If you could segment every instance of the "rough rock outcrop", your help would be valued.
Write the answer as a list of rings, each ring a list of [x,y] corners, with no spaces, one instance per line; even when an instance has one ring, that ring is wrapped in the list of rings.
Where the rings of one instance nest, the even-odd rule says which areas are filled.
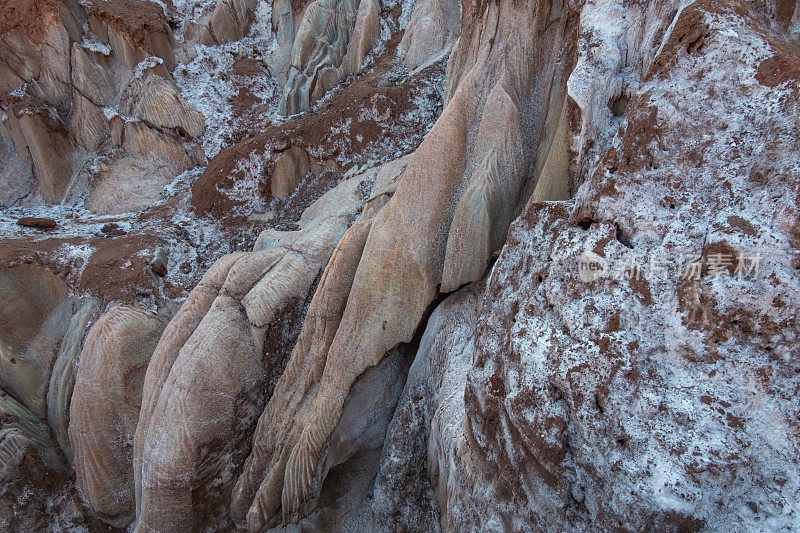
[[[134,492],[132,450],[133,437],[138,419],[145,371],[165,324],[158,316],[134,307],[119,305],[106,312],[88,333],[80,357],[74,393],[71,401],[69,432],[73,450],[77,485],[97,516],[117,527],[125,527],[134,520]]]
[[[798,529],[797,372],[800,242],[798,123],[800,3],[773,0],[533,1],[500,2],[313,0],[122,1],[10,0],[0,7],[0,161],[0,318],[0,530],[90,529],[135,524],[137,531],[250,529],[454,531]],[[53,220],[49,231],[16,224],[28,216]],[[83,341],[85,331],[101,305],[109,309]]]
[[[461,31],[461,7],[459,1],[449,0],[420,0],[416,4],[407,28],[404,33],[398,49],[398,56],[409,70],[413,70],[423,66],[443,55],[448,54]]]
[[[5,127],[9,133],[18,159],[28,165],[27,174],[35,178],[36,187],[35,192],[45,203],[61,203],[77,165],[83,158],[75,152],[76,148],[73,140],[55,108],[47,102],[31,97],[13,97],[6,99],[2,105],[6,113]],[[15,191],[14,196],[19,196],[19,192]]]
[[[463,426],[466,418],[463,405],[467,374],[474,360],[474,344],[482,287],[480,283],[451,295],[438,306],[428,321],[396,411],[388,431],[382,453],[380,471],[376,480],[371,508],[376,529],[386,531],[401,527],[413,531],[458,530],[453,519],[462,510],[446,507],[452,469],[462,469],[459,445],[463,445]]]
[[[463,365],[461,330],[443,333],[444,368],[454,368],[462,382],[454,397],[445,384],[415,401],[418,385],[410,379],[397,416],[427,408],[438,395],[456,400],[424,428],[431,433],[409,443],[407,432],[394,430],[387,440],[379,485],[400,490],[399,496],[384,488],[375,508],[377,519],[417,523],[420,509],[439,509],[442,529],[544,529],[557,522],[572,529],[689,530],[792,528],[798,523],[791,502],[797,499],[796,402],[792,399],[796,361],[790,354],[796,337],[797,195],[784,177],[797,170],[796,77],[777,84],[769,81],[770,65],[787,59],[783,33],[745,2],[697,2],[679,12],[625,110],[626,125],[573,202],[530,206],[514,227],[491,276],[477,317],[471,365]],[[466,318],[444,305],[439,309],[454,329]],[[580,268],[588,258],[606,267],[588,278]],[[430,479],[431,487],[403,483],[420,476]],[[409,461],[394,451],[416,449]],[[443,328],[431,325],[425,335],[435,336]],[[751,123],[771,125],[751,130]]]
[[[343,406],[354,381],[366,369],[377,364],[394,346],[411,341],[424,313],[440,289],[447,292],[481,277],[491,254],[503,244],[506,231],[518,207],[548,115],[548,99],[534,98],[533,90],[564,94],[577,27],[577,13],[569,8],[558,9],[548,4],[485,6],[491,18],[478,11],[464,10],[465,21],[483,21],[462,34],[448,66],[448,104],[439,120],[412,157],[394,196],[374,219],[362,253],[356,244],[344,253],[361,255],[354,273],[338,275],[354,278],[331,344],[318,347],[325,365],[318,384],[300,397],[274,394],[263,416],[279,418],[256,432],[253,451],[234,495],[232,517],[256,531],[273,522],[277,514],[292,523],[314,508],[326,470],[325,452],[329,438],[339,422]],[[536,63],[520,70],[508,62],[536,57]],[[549,49],[532,52],[537,43],[549,42]],[[482,31],[491,19],[492,32]],[[531,134],[523,136],[523,124]],[[292,380],[289,371],[281,379]],[[321,327],[307,322],[306,327]]]
[[[80,4],[71,0],[37,1],[11,0],[2,6],[3,24],[0,28],[0,46],[4,61],[0,71],[2,122],[0,134],[3,155],[0,173],[12,186],[0,193],[0,205],[77,204],[86,196],[87,190],[109,180],[102,172],[109,167],[119,167],[106,189],[119,188],[129,181],[150,181],[138,192],[151,191],[133,202],[131,191],[122,193],[129,201],[98,201],[96,192],[88,203],[92,210],[111,213],[142,209],[154,202],[154,195],[180,173],[204,162],[199,146],[190,142],[203,134],[204,118],[181,98],[169,72],[175,65],[174,50],[177,44],[160,8],[153,3],[137,0]],[[150,130],[149,137],[165,137],[184,152],[184,158],[153,164],[138,155],[153,147],[141,145],[131,150],[131,142],[123,131],[130,118],[141,119]]]
[[[249,439],[266,398],[270,397],[287,354],[297,337],[296,325],[313,286],[322,274],[322,284],[328,275],[321,273],[338,242],[365,200],[359,188],[376,180],[388,188],[404,167],[395,164],[390,175],[377,169],[349,179],[322,197],[302,215],[298,232],[268,231],[261,235],[252,252],[229,255],[217,262],[193,291],[165,331],[149,365],[145,379],[142,408],[134,443],[138,530],[192,528],[205,522],[224,522],[229,495],[249,450]],[[318,304],[312,303],[306,316],[330,315],[324,296]],[[346,233],[353,239],[363,241],[369,222],[360,222]],[[349,254],[349,261],[357,260],[358,254]],[[336,275],[334,283],[347,283]],[[290,368],[302,368],[289,362]]]
[[[68,479],[71,468],[72,452],[68,437],[69,411],[73,388],[75,364],[88,323],[97,310],[99,302],[93,299],[68,296],[66,284],[53,273],[35,265],[20,265],[0,271],[0,293],[2,300],[0,339],[0,527],[9,530],[29,530],[47,528],[51,523],[46,519],[63,516],[68,520],[81,516],[80,508],[72,498]]]
[[[376,1],[361,2],[357,0],[315,0],[305,8],[292,46],[287,80],[281,110],[286,116],[308,110],[311,105],[340,83],[345,75],[359,73],[367,54],[380,36],[379,10]]]
[[[216,5],[210,23],[210,28],[215,41],[220,44],[231,41],[235,41],[245,36],[256,4],[256,0],[221,0]]]

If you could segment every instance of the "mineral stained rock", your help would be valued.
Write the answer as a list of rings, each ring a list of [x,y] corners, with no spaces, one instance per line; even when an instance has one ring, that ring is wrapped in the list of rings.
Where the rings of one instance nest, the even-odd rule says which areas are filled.
[[[0,5],[0,439],[0,529],[14,531],[126,528],[136,531],[694,531],[799,529],[800,476],[797,313],[800,306],[800,3],[774,0],[532,1],[378,0],[10,0]]]

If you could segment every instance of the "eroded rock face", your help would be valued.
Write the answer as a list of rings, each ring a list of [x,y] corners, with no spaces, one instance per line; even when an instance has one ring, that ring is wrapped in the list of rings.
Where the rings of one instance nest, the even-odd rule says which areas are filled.
[[[387,187],[404,168],[395,164],[393,176],[375,170],[349,179],[322,197],[303,214],[298,232],[264,232],[251,253],[234,254],[221,259],[205,276],[167,327],[149,365],[145,381],[142,408],[134,443],[134,471],[136,475],[138,531],[196,527],[207,522],[225,524],[230,492],[249,450],[249,440],[267,395],[278,394],[272,392],[288,352],[298,336],[291,324],[297,323],[313,286],[322,274],[327,262],[364,200],[359,187],[376,179]],[[347,232],[363,242],[369,222],[359,222]],[[326,315],[324,299],[318,305],[312,301],[307,316]],[[277,327],[282,320],[290,324],[288,330]],[[342,446],[350,455],[362,450]],[[291,372],[300,370],[301,366],[290,363]],[[351,254],[350,261],[357,260],[358,254]],[[370,449],[378,446],[374,438]]]
[[[232,513],[234,520],[247,522],[251,530],[260,530],[282,515],[284,521],[293,523],[313,509],[328,467],[324,459],[329,437],[338,425],[350,388],[362,371],[377,364],[396,345],[411,341],[417,327],[438,289],[449,291],[481,277],[492,252],[501,246],[531,170],[538,135],[522,137],[522,125],[538,119],[538,133],[548,113],[531,96],[538,74],[547,72],[540,81],[555,92],[553,70],[569,68],[570,47],[577,24],[577,13],[569,9],[557,10],[548,5],[489,7],[499,34],[519,34],[521,38],[507,41],[495,40],[478,25],[463,35],[448,68],[448,107],[411,159],[393,197],[374,218],[363,246],[355,239],[343,253],[361,255],[355,270],[338,276],[354,277],[340,316],[333,324],[336,331],[330,341],[313,348],[307,357],[326,361],[317,387],[308,387],[301,397],[273,394],[255,438],[253,451],[234,494]],[[537,68],[526,68],[522,78],[512,77],[507,58],[532,57],[534,42],[546,41],[553,45],[545,52],[539,50]],[[465,11],[465,21],[489,20],[480,13]],[[468,62],[482,49],[487,50],[475,64]],[[306,328],[332,327],[307,321]],[[281,380],[292,380],[288,371]]]
[[[75,366],[87,325],[97,310],[99,301],[89,298],[78,298],[67,295],[67,285],[53,273],[35,265],[20,265],[0,271],[0,293],[2,300],[0,339],[0,512],[0,527],[10,530],[45,529],[60,519],[68,523],[81,518],[83,509],[74,497],[69,478],[72,461],[72,450],[68,439],[69,409],[73,390]]]
[[[404,65],[411,70],[418,68],[449,52],[461,31],[461,9],[460,2],[451,0],[421,0],[416,3],[413,14],[398,49],[398,55],[402,60]]]
[[[797,405],[789,396],[794,365],[795,307],[797,239],[788,220],[797,218],[796,193],[783,177],[799,164],[789,147],[796,143],[796,80],[779,86],[761,83],[764,62],[783,57],[782,39],[758,13],[739,1],[726,5],[699,2],[681,11],[627,108],[620,143],[609,150],[573,202],[530,206],[514,227],[489,281],[477,318],[471,365],[463,366],[462,333],[444,332],[444,368],[456,368],[466,382],[465,393],[426,426],[431,436],[412,440],[423,453],[406,460],[393,450],[409,446],[406,432],[389,433],[380,475],[416,503],[406,507],[384,490],[374,509],[378,520],[416,521],[425,504],[441,510],[441,528],[540,529],[557,522],[576,529],[615,528],[680,531],[725,528],[793,527],[798,518],[785,506],[796,497],[797,448],[791,439]],[[607,275],[583,282],[577,266],[588,251],[608,261]],[[445,384],[402,405],[397,414],[424,412],[437,396],[452,398]],[[758,276],[737,275],[737,266],[757,248],[763,255]],[[674,261],[666,272],[651,275],[650,265],[630,263],[630,254]],[[681,253],[699,258],[697,277],[680,277],[675,268]],[[402,483],[423,474],[426,459],[432,489]],[[741,152],[737,146],[768,146],[767,152]],[[730,261],[714,269],[715,254],[730,254]],[[745,124],[768,122],[773,135]],[[443,305],[455,325],[465,320]],[[758,240],[766,232],[774,232],[770,245]],[[734,170],[742,163],[757,169],[750,173]],[[404,398],[420,387],[410,379]],[[766,198],[780,189],[778,207]],[[714,131],[713,143],[695,142]],[[670,88],[690,85],[693,90],[678,93]],[[425,337],[441,332],[434,322]],[[714,93],[714,111],[704,108]],[[747,189],[751,200],[739,201]],[[697,161],[688,171],[685,161]]]
[[[41,204],[80,204],[88,192],[92,196],[87,203],[92,210],[109,214],[142,209],[154,203],[154,193],[139,195],[139,201],[131,201],[131,190],[124,191],[127,202],[113,196],[109,189],[127,188],[118,176],[123,173],[126,181],[150,181],[143,190],[160,190],[178,174],[204,162],[202,151],[190,142],[203,134],[204,118],[181,98],[169,72],[175,65],[174,49],[176,42],[160,8],[149,2],[134,0],[80,4],[70,0],[44,1],[14,0],[3,4],[4,25],[0,28],[0,45],[5,60],[0,75],[3,150],[0,174],[12,185],[0,195],[1,206],[31,206]],[[132,147],[122,124],[136,118],[148,126],[150,138],[161,136],[185,153],[181,161],[167,155],[168,163],[150,163],[139,155],[147,148],[141,144]],[[110,181],[103,169],[117,166],[116,177],[97,194],[98,182]],[[164,151],[150,151],[150,158]]]
[[[145,371],[165,324],[158,316],[134,307],[119,305],[106,312],[87,334],[80,358],[74,393],[71,400],[69,433],[74,453],[74,464],[79,488],[97,516],[117,527],[126,527],[134,519],[134,496],[132,444],[139,413]]]
[[[376,529],[383,531],[399,527],[413,531],[457,530],[454,518],[463,510],[447,507],[451,475],[464,468],[459,462],[459,445],[463,446],[462,429],[466,418],[463,406],[465,384],[475,355],[474,344],[479,308],[482,297],[482,284],[476,284],[449,297],[437,307],[428,322],[402,395],[387,434],[382,453],[380,470],[375,483],[374,497],[371,508]]]
[[[797,529],[798,485],[796,373],[798,285],[798,2],[759,1],[535,2],[228,0],[205,2],[13,0],[0,7],[0,206],[0,280],[0,458],[0,529],[23,530],[135,525],[137,531],[250,529],[463,531],[596,530]],[[48,232],[15,223],[26,216],[53,219]],[[83,340],[85,331],[101,306],[108,309]]]

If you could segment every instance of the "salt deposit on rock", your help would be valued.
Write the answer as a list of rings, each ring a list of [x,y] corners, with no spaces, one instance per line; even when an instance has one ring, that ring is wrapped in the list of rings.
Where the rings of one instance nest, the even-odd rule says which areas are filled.
[[[134,531],[217,530],[443,531],[791,530],[800,528],[797,377],[800,249],[797,176],[800,3],[773,0],[462,2],[447,0],[11,0],[0,5],[0,307],[0,529],[14,531],[126,528]]]

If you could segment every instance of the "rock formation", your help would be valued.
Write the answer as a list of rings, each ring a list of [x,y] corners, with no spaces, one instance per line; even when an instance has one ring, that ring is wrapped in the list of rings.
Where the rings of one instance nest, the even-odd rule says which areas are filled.
[[[431,531],[790,530],[800,528],[797,375],[800,246],[798,194],[800,3],[773,0],[462,2],[447,0],[181,0],[9,0],[0,9],[0,303],[0,489],[0,529],[16,531],[111,527],[138,531],[229,530]]]
[[[78,486],[98,517],[116,526],[126,526],[134,519],[134,502],[132,456],[132,440],[138,419],[145,371],[165,324],[157,316],[133,307],[120,305],[112,308],[91,328],[86,337],[80,359],[80,364],[70,408],[70,440],[74,448],[74,462]]]
[[[336,242],[347,232],[337,249],[347,248],[344,243],[364,241],[369,222],[357,222],[350,230],[346,228],[365,201],[358,189],[368,180],[390,187],[404,166],[393,165],[351,178],[320,198],[301,216],[299,231],[263,233],[250,253],[228,255],[216,263],[196,287],[162,336],[146,375],[141,412],[134,442],[138,521],[137,531],[193,529],[205,520],[215,520],[220,507],[231,504],[225,496],[232,488],[249,448],[248,442],[266,398],[272,395],[279,368],[297,338],[297,332],[276,327],[281,321],[296,322],[319,275],[323,287],[330,274],[322,274],[329,257],[335,257],[326,272],[336,265]],[[310,304],[306,318],[331,315],[329,297],[320,296]],[[350,269],[359,255],[348,252]],[[302,332],[297,346],[308,344]],[[337,285],[342,283],[339,275],[331,277]]]

